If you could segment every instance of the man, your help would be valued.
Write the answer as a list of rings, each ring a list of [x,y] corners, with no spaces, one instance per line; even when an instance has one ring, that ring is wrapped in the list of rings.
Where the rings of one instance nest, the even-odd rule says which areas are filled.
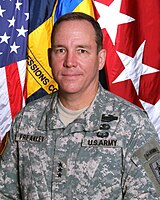
[[[17,116],[12,125],[7,146],[1,160],[0,175],[0,199],[5,200],[9,199],[36,200],[115,200],[125,199],[127,200],[134,199],[146,200],[159,199],[153,186],[157,189],[159,186],[154,174],[155,164],[159,162],[159,145],[156,139],[157,137],[155,130],[142,110],[103,89],[98,81],[99,72],[103,67],[105,63],[106,52],[102,47],[102,33],[99,24],[90,16],[80,13],[70,13],[61,17],[54,26],[51,41],[52,45],[48,52],[50,65],[52,67],[53,75],[59,86],[59,91],[51,95],[48,95],[27,105]],[[154,168],[152,171],[150,167]]]

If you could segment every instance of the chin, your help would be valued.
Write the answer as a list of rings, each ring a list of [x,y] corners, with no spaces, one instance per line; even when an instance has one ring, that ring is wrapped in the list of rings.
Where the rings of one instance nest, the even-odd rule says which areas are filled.
[[[60,90],[62,93],[73,94],[77,93],[81,90],[79,88],[71,87],[61,87]]]

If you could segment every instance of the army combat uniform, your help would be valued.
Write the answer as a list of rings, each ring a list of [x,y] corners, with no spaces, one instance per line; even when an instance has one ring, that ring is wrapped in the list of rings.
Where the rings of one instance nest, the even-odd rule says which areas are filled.
[[[158,167],[160,165],[158,139],[154,140],[157,136],[155,130],[142,110],[105,90],[100,85],[98,92],[92,104],[75,120],[65,127],[61,121],[57,112],[57,93],[46,96],[29,104],[18,114],[12,125],[12,129],[9,135],[9,139],[8,144],[1,159],[0,172],[0,199],[3,200],[13,199],[18,200],[93,200],[154,200],[160,199],[154,189],[159,187],[157,179],[160,171]]]

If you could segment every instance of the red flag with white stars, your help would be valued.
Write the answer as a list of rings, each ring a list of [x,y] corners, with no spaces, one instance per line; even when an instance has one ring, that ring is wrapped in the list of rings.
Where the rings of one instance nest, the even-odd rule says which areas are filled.
[[[107,56],[105,70],[108,87],[110,91],[142,108],[146,110],[150,119],[155,127],[160,137],[160,61],[160,11],[159,13],[160,4],[159,0],[150,1],[146,0],[94,0],[96,16],[97,21],[100,23],[104,36],[104,46],[107,50]]]

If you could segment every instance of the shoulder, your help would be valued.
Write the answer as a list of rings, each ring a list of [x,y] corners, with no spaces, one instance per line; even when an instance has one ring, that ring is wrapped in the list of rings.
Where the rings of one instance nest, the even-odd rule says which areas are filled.
[[[119,116],[119,119],[123,125],[123,126],[127,126],[131,128],[128,128],[134,130],[140,129],[144,131],[148,128],[149,132],[155,132],[155,129],[148,116],[146,112],[146,111],[122,98],[110,92],[103,89],[102,88],[101,96],[102,94],[101,102],[102,110],[106,112],[107,113],[117,113],[115,114]]]
[[[143,140],[147,140],[147,138],[153,137],[157,139],[158,141],[158,135],[154,127],[145,110],[144,110],[137,106],[118,96],[110,92],[103,89],[102,95],[103,97],[103,102],[105,106],[103,106],[103,111],[104,109],[107,114],[108,112],[109,111],[115,113],[119,116],[119,120],[121,128],[124,132],[127,132],[134,133],[134,137],[137,138],[143,137],[142,141]]]
[[[103,88],[101,88],[101,95],[103,100],[103,104],[104,103],[109,106],[109,105],[114,108],[113,109],[118,111],[119,109],[122,112],[126,111],[130,112],[129,111],[135,112],[134,111],[143,114],[141,115],[146,115],[146,113],[143,109],[128,101],[108,91]]]
[[[32,112],[36,111],[40,112],[44,110],[45,108],[49,106],[54,99],[54,97],[58,96],[57,95],[56,91],[55,93],[46,95],[40,98],[29,103],[22,109],[20,113],[28,112]]]
[[[48,105],[49,103],[52,98],[54,94],[49,94],[47,95],[46,95],[38,99],[34,100],[26,105],[22,110],[27,111],[31,110],[32,109],[36,109],[40,107],[42,107],[40,108],[46,107],[47,103]]]
[[[38,121],[43,114],[45,112],[51,108],[51,104],[52,104],[56,96],[56,93],[52,93],[54,94],[47,95],[43,97],[33,101],[27,104],[16,116],[13,122],[15,125],[15,123],[18,124],[22,121],[22,119],[26,121],[33,120]]]

